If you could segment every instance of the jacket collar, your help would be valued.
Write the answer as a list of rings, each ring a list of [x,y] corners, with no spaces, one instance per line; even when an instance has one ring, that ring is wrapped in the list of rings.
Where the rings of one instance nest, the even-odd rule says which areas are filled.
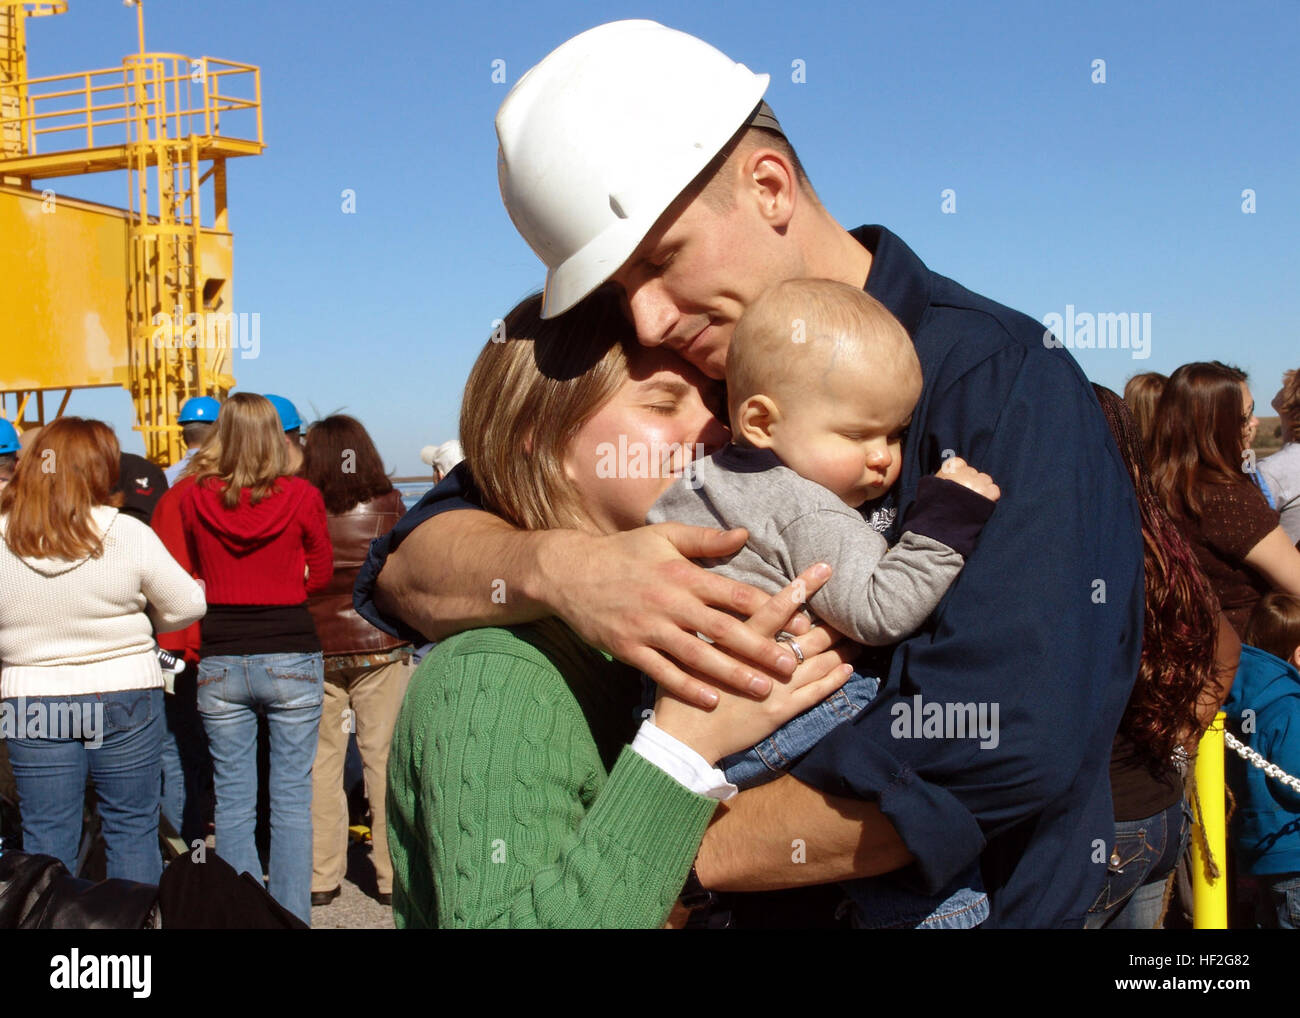
[[[914,338],[930,301],[931,273],[915,253],[898,237],[880,225],[867,225],[853,230],[849,233],[872,253],[873,258],[865,288],[866,292],[881,302],[902,324],[910,336]]]

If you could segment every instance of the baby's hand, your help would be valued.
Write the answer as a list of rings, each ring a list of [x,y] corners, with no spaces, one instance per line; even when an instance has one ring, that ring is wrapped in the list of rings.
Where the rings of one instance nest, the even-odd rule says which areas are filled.
[[[976,470],[959,457],[954,456],[947,459],[936,473],[938,477],[956,482],[995,502],[1000,498],[1000,490],[989,475]]]

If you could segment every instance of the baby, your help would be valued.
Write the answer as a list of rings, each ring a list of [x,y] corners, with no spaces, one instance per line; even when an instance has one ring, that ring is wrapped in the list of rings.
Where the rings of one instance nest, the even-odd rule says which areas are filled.
[[[755,301],[736,326],[728,353],[727,383],[733,443],[711,456],[694,462],[654,505],[646,522],[676,521],[723,529],[745,527],[749,543],[731,558],[700,563],[714,571],[776,593],[811,565],[824,560],[832,566],[831,578],[808,602],[814,616],[860,644],[886,647],[908,636],[924,623],[957,577],[1000,493],[991,479],[953,456],[934,476],[922,478],[893,549],[856,509],[886,494],[900,477],[902,444],[922,387],[921,368],[909,335],[884,306],[861,290],[831,281],[806,279],[783,282]],[[720,762],[730,782],[747,788],[776,777],[835,727],[861,711],[876,694],[880,679],[855,673],[843,688],[754,747]],[[848,885],[863,924],[972,926],[988,915],[977,867],[936,897],[913,893],[886,877]]]

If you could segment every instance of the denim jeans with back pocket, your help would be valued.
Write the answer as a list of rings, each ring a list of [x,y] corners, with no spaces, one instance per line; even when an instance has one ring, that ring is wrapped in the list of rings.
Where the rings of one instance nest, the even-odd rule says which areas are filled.
[[[1106,880],[1086,919],[1087,929],[1157,929],[1163,912],[1167,885],[1186,847],[1190,826],[1190,819],[1184,801],[1180,799],[1160,813],[1140,820],[1115,822],[1115,842],[1109,856]]]
[[[249,872],[261,882],[262,870],[255,843],[258,713],[267,716],[270,741],[270,827],[269,891],[276,901],[309,924],[312,862],[311,773],[317,747],[323,696],[323,658],[321,653],[291,653],[206,657],[199,664],[197,700],[214,765],[216,852],[238,872]]]
[[[86,780],[88,773],[94,785],[105,845],[107,877],[157,884],[163,868],[158,836],[163,702],[162,688],[53,697],[14,698],[4,701],[28,720],[40,715],[48,722],[44,731],[25,725],[36,737],[10,738],[7,746],[20,797],[24,852],[55,856],[75,875],[79,843],[82,835]],[[69,727],[59,719],[73,718],[79,731],[54,730]]]

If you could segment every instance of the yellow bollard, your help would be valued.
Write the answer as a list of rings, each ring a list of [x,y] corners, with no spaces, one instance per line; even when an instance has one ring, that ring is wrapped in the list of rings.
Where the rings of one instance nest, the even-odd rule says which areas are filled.
[[[1199,823],[1194,823],[1191,831],[1193,902],[1193,929],[1228,929],[1228,921],[1226,836],[1224,772],[1224,713],[1220,711],[1214,721],[1201,738],[1195,763],[1195,785],[1199,802]],[[1207,843],[1219,872],[1218,877],[1212,876],[1202,847]]]

